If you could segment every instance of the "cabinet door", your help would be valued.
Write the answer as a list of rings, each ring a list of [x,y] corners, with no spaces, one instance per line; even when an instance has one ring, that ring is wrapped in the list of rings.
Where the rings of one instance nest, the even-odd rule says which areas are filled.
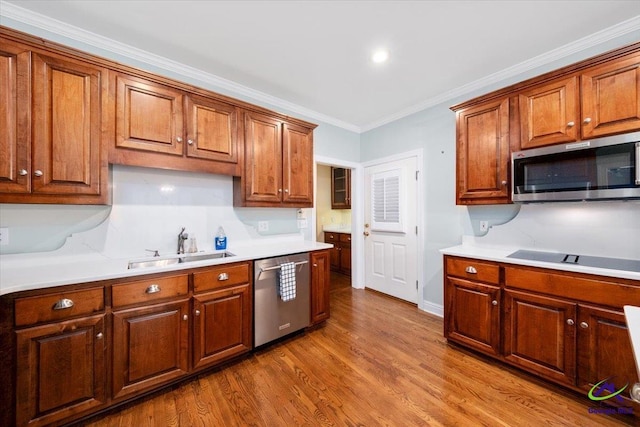
[[[519,95],[519,99],[521,130],[521,148],[524,149],[565,142],[577,141],[579,135],[579,97],[577,77],[569,78],[551,82],[526,91]]]
[[[582,129],[582,139],[640,130],[640,54],[635,54],[587,70],[581,75],[582,95],[582,112],[583,116]]]
[[[457,204],[492,204],[509,203],[508,169],[509,165],[509,100],[505,99],[488,103],[457,112]]]
[[[340,252],[340,271],[347,275],[351,275],[351,247],[350,243],[341,243]]]
[[[505,294],[505,332],[504,352],[505,360],[520,367],[560,383],[574,385],[576,374],[576,305],[560,299],[539,296],[527,293],[507,290]]]
[[[112,381],[114,398],[128,397],[185,375],[188,369],[188,339],[189,323],[188,319],[189,299],[174,302],[113,312],[113,376]]]
[[[30,54],[27,50],[15,45],[1,41],[0,46],[0,154],[0,193],[26,193],[30,192],[30,146],[30,135],[29,110],[30,106],[29,91],[29,68]]]
[[[212,364],[252,350],[252,331],[251,322],[252,318],[251,289],[249,284],[243,285],[199,295],[194,296],[194,367],[198,368]]]
[[[591,390],[594,385],[604,380],[614,385],[617,391],[626,384],[632,385],[638,381],[638,375],[628,330],[623,312],[609,310],[579,304],[578,311],[578,381],[577,385],[587,391]],[[630,406],[631,402],[628,391],[620,394],[625,406]],[[611,399],[611,403],[616,403],[617,399]]]
[[[107,83],[107,70],[59,58],[32,53],[33,90],[32,133],[33,137],[32,193],[43,194],[100,195],[100,179],[107,179],[107,176],[101,177],[103,156],[101,140],[102,122],[102,92]]]
[[[210,99],[191,95],[186,98],[187,156],[224,162],[237,163],[237,107]]]
[[[456,278],[448,276],[446,280],[445,294],[445,336],[449,339],[491,355],[500,355],[500,288],[498,287]]]
[[[332,209],[351,209],[350,200],[350,169],[331,167],[331,201]]]
[[[282,197],[282,125],[280,121],[271,117],[255,113],[245,113],[245,197],[246,201],[271,203],[280,204]]]
[[[290,203],[296,206],[307,206],[311,207],[313,203],[313,130],[300,126],[285,123],[283,126],[283,161],[282,166],[283,184],[283,194],[282,201],[285,203]]]
[[[318,251],[310,253],[311,271],[311,294],[310,321],[311,325],[317,324],[324,321],[330,317],[330,278],[329,255],[329,251]]]
[[[104,314],[90,317],[40,326],[16,331],[17,356],[16,385],[16,425],[48,425],[77,414],[93,410],[106,402],[105,337]]]
[[[184,151],[183,144],[183,94],[177,89],[124,75],[117,75],[115,80],[116,90],[116,147],[132,149],[183,156]]]

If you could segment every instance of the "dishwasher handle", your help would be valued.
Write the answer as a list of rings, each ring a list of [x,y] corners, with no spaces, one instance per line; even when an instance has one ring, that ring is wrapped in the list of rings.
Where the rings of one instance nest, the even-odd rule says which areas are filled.
[[[260,268],[261,272],[265,272],[279,269],[281,268],[280,264],[275,266],[263,268],[263,267]],[[308,261],[304,260],[306,261],[295,262],[295,266],[303,265],[308,263]]]

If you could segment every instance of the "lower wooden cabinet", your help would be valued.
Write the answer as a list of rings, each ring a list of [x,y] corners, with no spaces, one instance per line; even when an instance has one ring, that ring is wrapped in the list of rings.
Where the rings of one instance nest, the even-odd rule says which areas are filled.
[[[194,296],[193,357],[193,368],[198,368],[210,365],[225,359],[250,351],[252,347],[251,321],[252,317],[252,304],[251,285],[247,284]]]
[[[113,398],[118,399],[136,394],[187,374],[188,370],[189,308],[189,299],[113,312],[113,369],[112,374]]]
[[[331,270],[347,275],[351,275],[351,233],[343,233],[325,232],[325,243],[330,243],[334,245],[330,250],[330,266]]]
[[[311,325],[315,325],[327,320],[330,316],[330,256],[328,250],[324,250],[310,253],[311,271],[311,275],[310,282],[311,288],[310,305],[310,321]]]
[[[619,388],[639,381],[622,305],[640,305],[640,282],[631,280],[611,278],[491,262],[445,255],[445,297],[444,320],[445,335],[448,340],[491,356],[546,379],[584,393],[585,397],[596,385]],[[634,412],[640,411],[640,405],[632,402],[625,392],[621,399],[607,399],[607,403],[634,408]],[[594,393],[599,394],[597,386]]]
[[[44,426],[53,424],[77,414],[97,409],[106,404],[106,368],[105,361],[106,343],[104,314],[43,325],[16,331],[16,425]]]

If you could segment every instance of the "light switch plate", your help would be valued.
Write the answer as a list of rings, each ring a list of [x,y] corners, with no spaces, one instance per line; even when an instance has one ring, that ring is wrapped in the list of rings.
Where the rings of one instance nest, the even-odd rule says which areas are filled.
[[[3,228],[0,228],[0,246],[4,246],[9,244],[9,228],[5,227],[1,227]]]
[[[298,222],[298,227],[299,229],[303,229],[308,227],[307,220],[305,219],[300,219],[296,222]]]

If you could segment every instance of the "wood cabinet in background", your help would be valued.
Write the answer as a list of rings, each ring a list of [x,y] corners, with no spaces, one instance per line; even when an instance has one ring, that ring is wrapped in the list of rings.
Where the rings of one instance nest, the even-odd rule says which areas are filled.
[[[330,249],[330,262],[331,270],[347,275],[351,275],[351,265],[352,261],[351,244],[351,234],[347,233],[343,233],[325,232],[325,243],[329,243],[333,244],[333,248]]]
[[[330,317],[330,280],[329,251],[326,250],[322,251],[317,251],[310,254],[311,271],[310,278],[310,320],[311,326],[316,325],[326,320]]]
[[[457,112],[457,204],[463,205],[472,204],[502,204],[510,202],[510,193],[508,172],[510,151],[509,140],[509,100],[505,98],[496,101],[492,101]]]
[[[252,112],[245,112],[244,129],[245,135],[244,176],[234,178],[234,206],[263,207],[313,207],[313,128],[286,122],[279,118]]]
[[[45,203],[104,204],[109,203],[107,159],[103,152],[102,129],[106,124],[106,110],[108,69],[49,52],[45,52],[3,39],[0,43],[0,84],[2,95],[3,107],[0,111],[0,146],[4,154],[0,160],[0,203]]]
[[[331,209],[351,209],[351,169],[331,167]]]

